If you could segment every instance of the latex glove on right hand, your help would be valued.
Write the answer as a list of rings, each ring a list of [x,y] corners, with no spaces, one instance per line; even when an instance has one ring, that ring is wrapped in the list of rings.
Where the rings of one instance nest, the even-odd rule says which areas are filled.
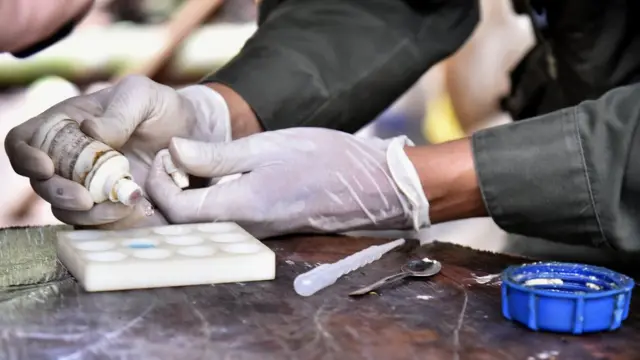
[[[168,146],[171,138],[177,136],[206,141],[229,141],[231,137],[229,111],[223,98],[213,90],[201,85],[193,85],[177,91],[141,76],[129,76],[114,86],[91,94],[74,97],[55,105],[41,114],[12,129],[6,137],[5,148],[14,170],[19,174],[30,178],[32,187],[37,194],[52,205],[53,214],[61,221],[68,224],[113,229],[163,224],[167,221],[159,215],[150,218],[146,217],[142,208],[133,208],[109,201],[99,204],[94,204],[90,194],[82,185],[54,174],[54,164],[47,154],[29,144],[34,134],[42,124],[52,118],[71,119],[79,122],[83,132],[121,152],[127,157],[135,182],[144,185],[155,154]]]
[[[388,140],[359,138],[339,131],[315,128],[295,128],[257,134],[227,143],[208,143],[173,138],[169,150],[173,163],[192,175],[211,178],[243,173],[239,178],[202,189],[181,190],[166,173],[162,153],[157,156],[146,185],[147,191],[158,208],[171,223],[184,223],[222,221],[235,222],[257,237],[261,238],[290,233],[312,232],[336,233],[357,230],[422,228],[430,225],[428,212],[429,205],[415,169],[404,152],[404,147],[411,144],[405,136]]]

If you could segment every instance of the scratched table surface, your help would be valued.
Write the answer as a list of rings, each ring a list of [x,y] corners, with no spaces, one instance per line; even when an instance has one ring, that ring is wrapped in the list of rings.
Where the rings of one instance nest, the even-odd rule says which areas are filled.
[[[273,281],[100,293],[85,293],[72,278],[31,288],[22,288],[0,294],[0,359],[11,359],[341,359],[638,359],[640,355],[640,312],[638,296],[634,297],[630,317],[618,332],[577,337],[532,332],[503,318],[500,311],[500,281],[497,274],[507,266],[524,260],[436,242],[412,250],[405,248],[386,255],[380,260],[339,280],[336,284],[310,297],[299,297],[291,288],[295,276],[322,262],[334,261],[384,239],[336,237],[303,237],[265,241],[277,254],[277,279]],[[394,272],[409,259],[426,256],[443,262],[442,272],[433,278],[410,280],[358,299],[347,298],[348,292]]]

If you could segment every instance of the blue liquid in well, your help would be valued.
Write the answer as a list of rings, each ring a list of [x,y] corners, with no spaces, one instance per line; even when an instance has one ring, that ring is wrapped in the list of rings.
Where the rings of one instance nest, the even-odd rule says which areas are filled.
[[[142,249],[151,248],[155,248],[155,246],[154,244],[144,243],[140,243],[136,244],[130,244],[128,247],[135,249]]]

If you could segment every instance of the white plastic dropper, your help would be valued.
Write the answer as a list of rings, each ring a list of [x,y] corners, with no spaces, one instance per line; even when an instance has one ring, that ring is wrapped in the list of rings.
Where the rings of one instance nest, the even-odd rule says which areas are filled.
[[[333,264],[323,264],[307,272],[297,276],[294,281],[294,289],[296,293],[302,296],[309,296],[326,287],[336,282],[338,278],[346,274],[364,266],[378,259],[384,254],[405,243],[405,239],[398,239],[387,244],[371,246],[347,257]]]
[[[176,185],[182,189],[186,189],[189,185],[189,177],[186,172],[176,166],[173,162],[170,154],[167,149],[164,149],[159,152],[162,156],[163,165],[166,173],[170,175]]]

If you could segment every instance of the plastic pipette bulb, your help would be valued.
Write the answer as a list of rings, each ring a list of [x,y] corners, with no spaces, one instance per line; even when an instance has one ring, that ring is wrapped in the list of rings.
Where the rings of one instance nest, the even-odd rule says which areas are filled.
[[[302,296],[309,296],[326,287],[335,283],[337,279],[346,274],[364,266],[378,259],[384,254],[405,243],[405,239],[399,239],[383,245],[375,245],[360,251],[332,264],[323,264],[311,270],[296,277],[294,281],[294,289],[296,293]]]

